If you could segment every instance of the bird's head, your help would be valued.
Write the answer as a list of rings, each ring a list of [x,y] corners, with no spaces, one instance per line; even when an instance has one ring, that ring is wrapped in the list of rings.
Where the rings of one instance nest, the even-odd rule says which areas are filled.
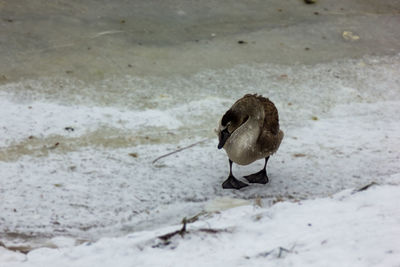
[[[223,116],[219,124],[219,126],[217,132],[219,140],[218,149],[219,149],[223,148],[226,142],[235,130],[239,128],[242,124],[246,122],[249,116],[241,116],[239,112],[235,112],[231,109],[230,108]]]

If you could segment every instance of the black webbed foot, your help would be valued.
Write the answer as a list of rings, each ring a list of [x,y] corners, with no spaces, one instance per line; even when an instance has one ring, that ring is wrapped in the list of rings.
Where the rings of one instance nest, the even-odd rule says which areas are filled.
[[[230,175],[227,180],[224,181],[222,185],[223,188],[226,189],[240,189],[249,185],[238,180],[232,175]]]
[[[270,181],[269,180],[265,169],[262,169],[262,170],[258,172],[244,177],[249,183],[253,183],[266,184]]]

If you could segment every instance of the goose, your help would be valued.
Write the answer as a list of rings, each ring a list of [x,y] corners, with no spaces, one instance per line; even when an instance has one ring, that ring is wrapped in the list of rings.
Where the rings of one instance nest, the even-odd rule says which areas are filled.
[[[217,133],[219,141],[218,145],[218,149],[224,148],[228,157],[230,169],[228,178],[223,182],[222,187],[225,189],[240,189],[249,185],[236,179],[232,173],[232,162],[241,165],[247,165],[259,159],[265,159],[265,163],[263,169],[259,172],[243,177],[250,183],[256,183],[265,184],[269,182],[266,170],[268,160],[270,156],[277,151],[285,134],[279,128],[279,119],[278,112],[273,102],[263,96],[255,94],[246,94],[234,103],[230,109],[224,114],[218,124]]]

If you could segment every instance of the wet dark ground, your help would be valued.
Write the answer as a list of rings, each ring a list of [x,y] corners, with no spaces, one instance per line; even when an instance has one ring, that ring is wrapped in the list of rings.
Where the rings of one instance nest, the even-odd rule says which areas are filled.
[[[0,2],[0,82],[47,76],[67,76],[89,81],[99,80],[116,75],[153,75],[190,74],[205,68],[215,69],[256,62],[261,63],[294,64],[299,63],[314,64],[340,58],[356,58],[365,55],[388,55],[397,53],[400,49],[400,1],[389,0],[381,1],[344,0],[334,1],[318,1],[310,6],[299,0],[237,1],[187,1],[179,0],[157,1],[44,1],[17,0]]]

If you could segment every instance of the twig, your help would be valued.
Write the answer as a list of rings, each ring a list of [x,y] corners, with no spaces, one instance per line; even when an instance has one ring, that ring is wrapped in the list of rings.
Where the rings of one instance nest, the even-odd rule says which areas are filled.
[[[226,232],[231,232],[227,229],[219,229],[205,228],[201,228],[196,230],[188,231],[187,228],[187,224],[190,223],[194,222],[196,220],[193,220],[194,217],[190,219],[186,219],[186,217],[184,217],[182,221],[182,228],[179,230],[156,237],[161,240],[165,242],[164,243],[163,245],[169,245],[170,243],[171,238],[172,238],[177,235],[179,235],[183,238],[185,234],[192,233],[201,232],[209,234],[216,234]],[[160,245],[156,245],[157,248]],[[191,220],[193,221],[188,221]]]
[[[279,258],[283,257],[282,256],[282,252],[284,252],[291,253],[292,251],[293,250],[289,250],[283,247],[279,247],[278,259]]]
[[[182,237],[183,237],[186,232],[186,224],[187,226],[186,216],[182,221],[182,228],[179,230],[169,233],[165,234],[161,236],[159,236],[157,237],[165,242],[168,242],[172,237],[178,234]]]
[[[373,182],[370,183],[360,188],[353,190],[351,194],[353,194],[359,192],[364,191],[371,187],[372,186],[378,185],[378,183],[377,183],[373,181]]]
[[[208,138],[207,138],[187,146],[176,150],[169,153],[163,155],[159,157],[152,161],[152,165],[153,164],[159,160],[163,158],[171,155],[182,151],[189,148],[193,147],[210,139]]]
[[[201,211],[201,212],[197,214],[190,218],[186,219],[186,217],[184,218],[187,223],[192,223],[196,222],[199,218],[201,216],[207,214],[207,212],[203,211]]]
[[[104,35],[108,35],[113,34],[122,33],[125,31],[117,30],[108,30],[110,31],[106,31],[100,32],[91,37],[91,39],[94,39]]]

